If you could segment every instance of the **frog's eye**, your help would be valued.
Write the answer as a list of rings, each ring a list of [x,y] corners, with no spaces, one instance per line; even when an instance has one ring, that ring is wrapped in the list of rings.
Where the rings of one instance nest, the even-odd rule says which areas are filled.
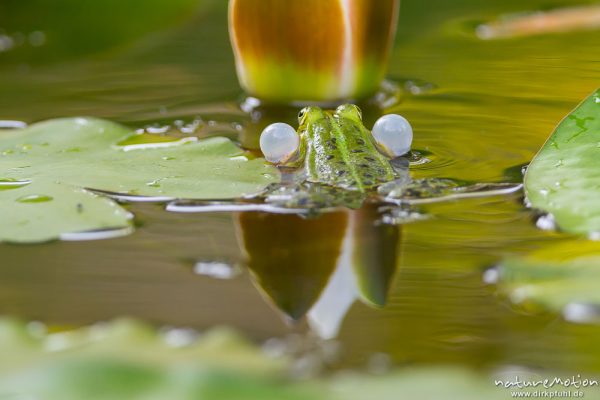
[[[382,117],[375,123],[372,130],[372,134],[380,151],[392,158],[402,156],[410,151],[413,139],[413,130],[409,122],[402,116],[394,114],[390,114]]]
[[[348,118],[352,118],[361,121],[362,121],[363,114],[362,116],[362,110],[357,106],[353,104],[346,104],[339,106],[336,111],[336,114],[343,117]]]
[[[299,111],[298,118],[299,124],[302,125],[307,114],[308,114],[309,108],[310,107],[306,107]]]
[[[274,164],[283,164],[291,160],[297,153],[300,147],[300,139],[295,129],[290,125],[283,123],[275,123],[265,128],[260,137],[260,148],[266,160]]]

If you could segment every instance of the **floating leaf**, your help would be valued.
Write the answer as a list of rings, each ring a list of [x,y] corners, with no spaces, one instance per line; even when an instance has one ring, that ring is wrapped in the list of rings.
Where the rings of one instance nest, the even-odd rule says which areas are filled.
[[[108,230],[107,235],[129,232],[131,215],[125,210],[110,199],[101,197],[85,190],[67,185],[45,181],[38,183],[32,183],[17,190],[10,190],[0,191],[0,207],[3,211],[0,217],[0,241],[23,242],[41,242],[60,237],[68,238],[67,234],[104,230]]]
[[[3,211],[0,217],[0,240],[16,242],[37,242],[59,238],[65,234],[101,229],[124,228],[129,226],[130,215],[112,201],[95,195],[81,188],[93,189],[128,195],[168,198],[220,199],[237,197],[257,192],[278,179],[278,171],[260,159],[248,160],[240,148],[228,139],[218,137],[200,141],[192,137],[173,142],[139,144],[131,140],[132,133],[126,128],[111,122],[95,119],[78,118],[54,120],[34,125],[26,129],[3,132],[0,138],[0,206]]]
[[[498,270],[498,282],[500,290],[504,293],[514,302],[520,304],[534,304],[561,312],[569,312],[569,306],[578,305],[586,305],[600,307],[600,243],[596,242],[579,240],[561,244],[556,246],[548,246],[525,257],[510,259],[501,264]]]
[[[210,330],[196,338],[193,330],[172,330],[158,336],[150,327],[135,321],[126,320],[69,331],[47,334],[35,324],[26,324],[14,320],[0,319],[0,398],[8,400],[36,398],[48,400],[176,399],[289,400],[347,400],[415,398],[424,399],[504,399],[517,389],[498,388],[495,378],[460,368],[409,368],[380,376],[361,373],[347,373],[314,381],[295,382],[283,376],[290,366],[289,360],[283,358],[275,359],[268,357],[257,348],[230,330],[222,328]],[[518,374],[522,381],[533,377],[526,372],[509,373],[497,377],[513,381]],[[589,396],[597,394],[597,388],[582,388]],[[533,374],[536,382],[541,377]]]
[[[39,333],[33,335],[22,322],[0,319],[0,399],[35,398],[69,400],[92,399],[146,399],[150,398],[195,399],[217,399],[221,398],[250,399],[276,398],[289,399],[310,399],[312,394],[309,390],[282,387],[276,382],[286,365],[285,360],[268,358],[256,347],[234,332],[224,328],[216,328],[197,338],[195,332],[187,330],[172,330],[158,336],[151,327],[132,320],[121,320],[111,323],[51,334]]]
[[[561,229],[572,233],[589,234],[600,231],[600,140],[600,89],[587,99],[575,110],[565,118],[529,166],[525,179],[526,194],[533,207],[550,212]]]

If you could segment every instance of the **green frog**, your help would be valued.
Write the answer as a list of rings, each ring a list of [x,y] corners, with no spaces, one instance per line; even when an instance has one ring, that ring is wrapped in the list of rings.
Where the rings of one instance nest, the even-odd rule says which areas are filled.
[[[304,108],[299,115],[299,127],[297,131],[289,125],[281,123],[271,125],[264,130],[261,136],[261,149],[267,160],[281,167],[303,168],[307,182],[363,193],[367,193],[382,184],[397,179],[399,175],[389,160],[409,153],[413,135],[412,128],[406,119],[398,115],[392,114],[384,116],[376,122],[371,132],[363,125],[361,108],[351,104],[345,104],[332,111],[313,106]]]

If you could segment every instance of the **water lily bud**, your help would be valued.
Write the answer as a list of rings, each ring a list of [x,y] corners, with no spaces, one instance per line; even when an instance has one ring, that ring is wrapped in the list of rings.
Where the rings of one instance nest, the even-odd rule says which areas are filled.
[[[375,94],[386,73],[387,63],[396,27],[400,0],[230,0],[229,22],[230,32],[240,84],[249,94],[270,102],[288,103],[293,102],[334,102],[346,99],[360,99]]]

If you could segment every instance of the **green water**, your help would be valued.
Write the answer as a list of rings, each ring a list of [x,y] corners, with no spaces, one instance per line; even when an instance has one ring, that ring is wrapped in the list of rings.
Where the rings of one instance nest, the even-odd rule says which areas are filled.
[[[124,238],[90,242],[61,242],[32,246],[0,245],[0,313],[41,320],[53,325],[80,325],[128,314],[161,325],[189,326],[201,329],[215,325],[231,325],[258,340],[295,333],[308,334],[307,323],[287,324],[283,311],[296,316],[312,306],[332,272],[330,265],[309,264],[340,243],[321,242],[322,249],[306,244],[299,232],[319,233],[330,229],[321,219],[307,223],[294,217],[273,217],[272,224],[230,213],[182,214],[164,212],[162,204],[131,204],[138,225],[135,234]],[[483,271],[508,255],[520,254],[563,240],[567,237],[535,228],[535,215],[524,207],[521,194],[430,205],[419,210],[434,217],[383,232],[363,225],[374,219],[368,215],[340,216],[340,223],[355,217],[359,228],[355,249],[372,249],[362,275],[370,284],[368,301],[352,303],[337,337],[343,353],[331,366],[365,366],[374,353],[388,353],[396,365],[455,363],[479,366],[517,365],[580,371],[600,371],[599,326],[566,324],[559,316],[538,310],[516,309],[482,282]],[[219,133],[234,137],[249,119],[234,108],[240,98],[227,36],[225,2],[176,1],[168,3],[136,1],[114,13],[106,11],[120,2],[112,1],[87,12],[66,6],[50,8],[45,2],[8,0],[0,3],[0,27],[7,35],[23,32],[25,44],[0,53],[0,119],[30,122],[62,116],[90,115],[122,122],[134,128],[181,119],[190,122],[199,116],[207,122],[198,133]],[[600,84],[599,32],[584,32],[496,41],[481,41],[471,33],[475,23],[505,13],[568,4],[542,1],[404,1],[396,47],[390,65],[390,79],[416,79],[434,84],[436,89],[417,96],[407,96],[394,110],[408,118],[415,128],[415,148],[429,151],[432,162],[413,168],[414,177],[444,177],[479,182],[515,181],[520,166],[529,162],[562,117]],[[276,242],[298,256],[299,265],[273,265],[274,255],[267,251],[271,227],[284,222],[293,230],[287,239]],[[242,265],[241,274],[225,281],[194,273],[195,263],[213,261]],[[45,42],[37,47],[29,43],[31,32],[44,31]],[[243,243],[254,258],[247,269]],[[244,237],[265,237],[258,243],[242,242]]]

